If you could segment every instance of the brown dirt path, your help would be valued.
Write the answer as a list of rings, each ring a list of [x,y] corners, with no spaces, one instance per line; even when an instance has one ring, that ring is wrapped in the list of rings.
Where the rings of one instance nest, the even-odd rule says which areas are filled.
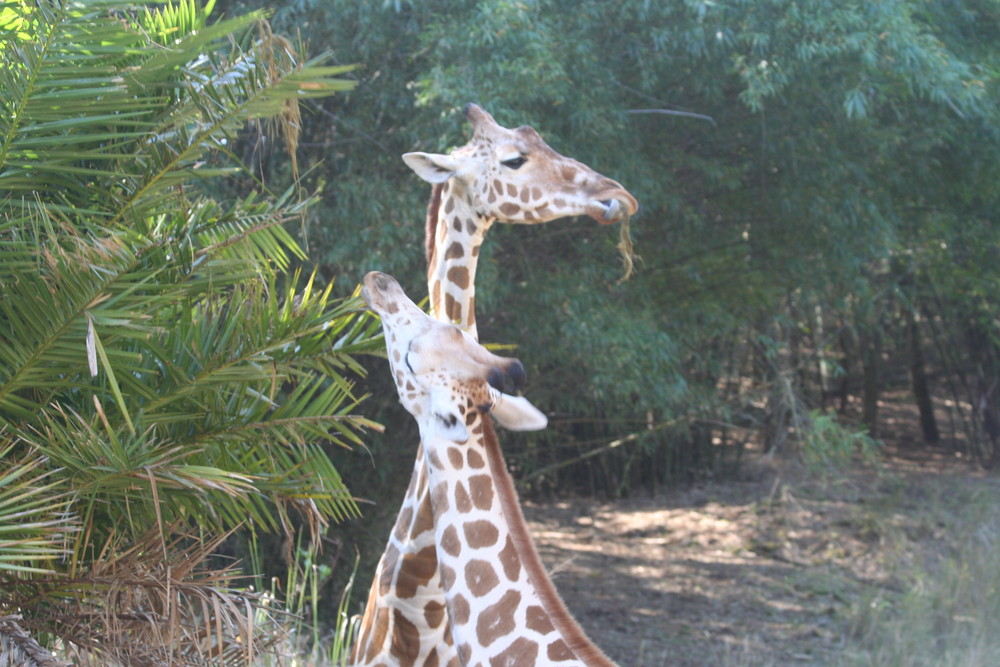
[[[907,581],[902,569],[934,558],[948,549],[950,514],[978,484],[997,491],[997,480],[985,477],[966,464],[943,456],[890,458],[879,475],[867,469],[825,478],[807,475],[800,469],[757,458],[743,481],[703,485],[655,498],[631,498],[610,504],[580,498],[547,504],[525,503],[524,510],[540,552],[569,608],[594,640],[623,667],[727,665],[836,665],[859,650],[852,638],[860,633],[865,605],[903,590]]]

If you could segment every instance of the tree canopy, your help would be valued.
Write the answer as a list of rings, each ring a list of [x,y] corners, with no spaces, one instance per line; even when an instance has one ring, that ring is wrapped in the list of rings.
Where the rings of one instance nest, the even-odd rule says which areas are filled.
[[[844,3],[827,2],[566,2],[289,2],[275,11],[274,22],[332,50],[337,61],[361,63],[352,92],[317,103],[305,114],[302,160],[316,166],[312,176],[323,189],[323,206],[311,210],[307,239],[325,274],[356,280],[371,267],[394,273],[415,291],[422,285],[421,223],[426,187],[407,172],[397,156],[407,150],[442,150],[465,143],[460,110],[466,101],[480,102],[505,125],[532,124],[554,146],[624,183],[641,202],[632,230],[641,260],[637,277],[619,286],[614,231],[574,221],[533,228],[493,228],[480,264],[478,314],[483,340],[515,344],[534,375],[533,398],[554,416],[549,433],[509,447],[530,468],[578,454],[631,435],[628,452],[604,458],[599,487],[608,492],[637,483],[636,470],[664,469],[659,464],[626,468],[659,450],[682,458],[665,466],[675,472],[716,465],[726,448],[711,447],[712,439],[739,446],[748,427],[780,447],[790,418],[788,390],[807,424],[809,411],[833,408],[835,395],[888,384],[891,362],[877,379],[881,358],[907,368],[911,323],[930,354],[928,371],[949,374],[956,398],[971,406],[971,375],[996,373],[959,323],[973,316],[988,339],[996,340],[996,324],[982,320],[994,305],[997,195],[997,54],[1000,8],[995,1]],[[865,419],[876,433],[873,394],[867,394]],[[593,475],[594,470],[559,481],[574,484]],[[936,349],[956,351],[954,360],[939,359]],[[281,166],[272,162],[262,173],[277,174]]]

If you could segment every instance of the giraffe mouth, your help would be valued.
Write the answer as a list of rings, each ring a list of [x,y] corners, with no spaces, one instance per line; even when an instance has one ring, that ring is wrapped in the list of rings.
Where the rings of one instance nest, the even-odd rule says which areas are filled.
[[[360,296],[364,303],[367,309],[371,309],[372,305],[371,294],[370,296],[367,286],[362,285],[360,292]]]
[[[627,214],[627,209],[617,199],[599,200],[597,204],[600,210],[600,215],[590,215],[602,224],[609,224],[617,222],[624,218]]]

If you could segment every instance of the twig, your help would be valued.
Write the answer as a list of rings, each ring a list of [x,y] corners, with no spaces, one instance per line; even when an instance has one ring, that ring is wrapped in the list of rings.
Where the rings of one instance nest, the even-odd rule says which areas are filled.
[[[624,112],[628,114],[653,114],[672,115],[695,118],[710,122],[714,126],[718,126],[712,117],[706,115],[689,112],[665,109],[629,109]]]
[[[633,433],[612,441],[606,445],[586,452],[572,459],[557,462],[541,468],[525,476],[521,481],[526,482],[551,472],[599,455],[617,448],[625,444],[636,440],[645,435],[678,424],[682,419],[665,421],[638,432]]]

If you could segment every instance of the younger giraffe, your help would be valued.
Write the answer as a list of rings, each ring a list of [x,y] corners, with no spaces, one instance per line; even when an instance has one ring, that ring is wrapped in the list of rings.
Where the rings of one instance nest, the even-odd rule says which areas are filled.
[[[402,158],[418,175],[434,184],[427,212],[426,246],[428,265],[428,291],[432,316],[459,325],[477,340],[474,306],[475,279],[479,250],[486,233],[494,222],[535,224],[573,215],[589,215],[602,223],[611,223],[637,211],[636,199],[620,185],[582,164],[551,149],[531,127],[509,129],[498,125],[489,113],[473,103],[465,107],[465,115],[474,128],[470,143],[446,155],[408,152]],[[444,665],[457,663],[441,586],[433,526],[433,510],[428,491],[422,444],[418,449],[410,484],[374,577],[354,649],[353,662],[357,667],[375,667],[388,664]],[[401,658],[410,655],[420,658],[410,664]]]
[[[544,570],[527,530],[488,412],[502,425],[524,428],[543,427],[546,418],[523,398],[505,396],[489,386],[508,374],[516,382],[525,376],[520,362],[491,354],[458,329],[430,318],[408,299],[395,279],[374,271],[365,277],[362,297],[381,318],[391,367],[402,404],[417,420],[421,434],[441,576],[447,608],[447,630],[455,645],[459,664],[471,666],[502,666],[615,667],[585,635],[570,615]]]

